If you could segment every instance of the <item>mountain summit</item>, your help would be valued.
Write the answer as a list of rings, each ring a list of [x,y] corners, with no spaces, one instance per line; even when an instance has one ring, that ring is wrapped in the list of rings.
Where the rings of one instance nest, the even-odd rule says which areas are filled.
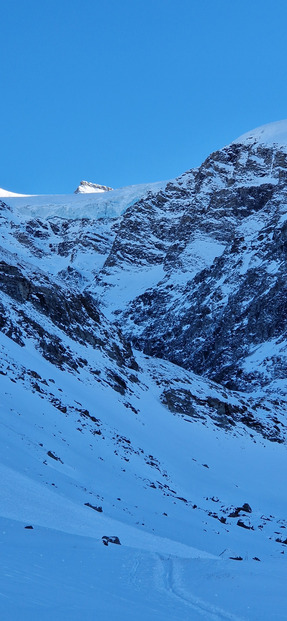
[[[27,195],[15,193],[10,191],[8,191],[2,188],[0,188],[0,198],[18,197],[27,196]]]
[[[80,184],[75,191],[76,195],[78,193],[100,193],[110,191],[113,189],[109,187],[104,185],[101,185],[94,183],[86,181],[81,181]]]
[[[284,120],[264,125],[244,134],[235,140],[233,144],[249,144],[254,143],[271,146],[276,144],[282,148],[287,149],[287,120]]]

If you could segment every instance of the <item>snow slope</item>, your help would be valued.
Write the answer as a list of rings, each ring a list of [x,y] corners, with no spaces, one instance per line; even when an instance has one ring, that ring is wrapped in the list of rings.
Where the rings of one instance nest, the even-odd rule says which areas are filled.
[[[284,537],[286,508],[285,481],[286,447],[262,441],[256,434],[251,439],[244,431],[237,437],[228,434],[213,425],[187,421],[168,412],[157,400],[157,389],[151,378],[150,361],[139,358],[146,387],[140,398],[140,409],[137,415],[126,409],[113,390],[89,383],[89,377],[85,371],[76,377],[44,361],[33,347],[24,350],[1,335],[2,354],[0,423],[1,427],[1,565],[0,610],[3,618],[11,619],[46,618],[53,613],[55,619],[92,619],[96,613],[103,619],[159,619],[257,619],[284,618],[286,571],[284,544],[276,543],[276,537]],[[251,531],[238,526],[238,518],[227,517],[233,506],[239,506],[248,501],[253,513],[239,516]],[[96,414],[101,435],[93,434],[94,424],[74,410],[75,404]],[[37,371],[39,391],[24,379],[24,368]],[[103,535],[118,535],[122,546],[102,546]],[[63,412],[53,405],[53,395],[68,408]],[[46,381],[48,398],[43,398]],[[103,511],[93,510],[87,503]],[[226,522],[218,520],[225,515]],[[242,561],[231,560],[240,556]]]
[[[23,194],[19,194],[12,192],[8,191],[4,189],[0,188],[0,198],[4,198],[21,197],[28,196]]]
[[[276,145],[285,150],[287,149],[287,120],[283,120],[281,121],[275,122],[264,125],[250,131],[244,134],[235,140],[232,144],[244,144],[249,145],[253,143],[258,144],[271,146]]]

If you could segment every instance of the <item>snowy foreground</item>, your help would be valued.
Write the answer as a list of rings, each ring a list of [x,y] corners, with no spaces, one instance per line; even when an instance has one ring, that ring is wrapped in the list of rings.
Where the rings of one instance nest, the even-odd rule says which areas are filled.
[[[1,589],[5,603],[1,604],[2,619],[35,619],[49,620],[52,614],[54,619],[104,619],[135,620],[144,621],[148,618],[161,621],[209,619],[284,619],[286,576],[282,575],[282,566],[271,562],[261,566],[236,564],[231,561],[209,560],[202,558],[186,559],[124,547],[104,548],[92,538],[60,533],[55,530],[38,528],[37,532],[20,530],[19,524],[1,519],[2,541],[5,536],[5,545],[2,550],[3,579]]]
[[[286,603],[286,558],[283,545],[275,541],[276,537],[284,538],[286,509],[285,479],[286,465],[286,446],[271,443],[254,434],[252,438],[242,431],[236,438],[211,425],[188,421],[170,413],[158,402],[156,385],[152,382],[149,360],[139,357],[146,388],[135,396],[133,403],[141,402],[140,413],[127,411],[111,389],[94,388],[84,371],[78,379],[56,368],[41,358],[32,347],[21,348],[1,334],[1,358],[5,375],[0,375],[2,401],[0,408],[1,434],[1,516],[0,520],[1,564],[0,607],[1,619],[50,619],[51,613],[56,620],[101,619],[175,620],[180,619],[284,619]],[[100,421],[101,436],[79,418],[76,410],[68,416],[49,403],[38,390],[29,391],[27,384],[14,379],[23,367],[37,371],[49,393],[66,404],[88,408]],[[242,506],[246,501],[253,511],[243,521],[255,530],[239,528],[236,519],[227,517],[224,524],[210,514],[209,508],[219,512],[224,507]],[[119,536],[121,545],[103,545],[101,538],[105,536]],[[102,513],[85,504],[102,508]]]

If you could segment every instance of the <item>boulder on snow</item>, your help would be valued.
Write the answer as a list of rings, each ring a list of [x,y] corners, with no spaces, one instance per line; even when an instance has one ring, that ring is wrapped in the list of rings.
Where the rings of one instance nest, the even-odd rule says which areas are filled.
[[[118,544],[116,545],[121,545],[121,543],[118,537],[116,536],[103,536],[102,539],[104,545],[108,546],[109,543]]]

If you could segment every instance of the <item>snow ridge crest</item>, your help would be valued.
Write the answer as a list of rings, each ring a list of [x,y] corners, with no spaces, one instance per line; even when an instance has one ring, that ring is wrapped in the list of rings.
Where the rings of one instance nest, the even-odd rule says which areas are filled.
[[[287,120],[283,120],[263,125],[246,133],[245,133],[235,140],[232,144],[244,144],[248,145],[253,144],[261,144],[270,146],[273,145],[277,145],[286,149],[287,151]]]

